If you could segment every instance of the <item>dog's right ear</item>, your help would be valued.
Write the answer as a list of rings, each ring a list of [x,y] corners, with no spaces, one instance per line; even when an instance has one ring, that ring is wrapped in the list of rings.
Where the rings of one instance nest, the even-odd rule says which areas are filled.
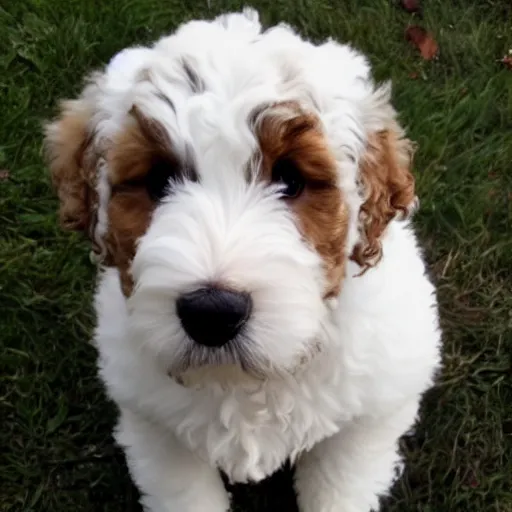
[[[60,113],[55,120],[45,125],[44,147],[46,159],[50,168],[52,181],[60,201],[60,222],[65,229],[88,232],[91,223],[93,195],[95,191],[91,182],[90,169],[85,169],[85,153],[90,141],[88,125],[92,113],[81,99],[61,102]]]

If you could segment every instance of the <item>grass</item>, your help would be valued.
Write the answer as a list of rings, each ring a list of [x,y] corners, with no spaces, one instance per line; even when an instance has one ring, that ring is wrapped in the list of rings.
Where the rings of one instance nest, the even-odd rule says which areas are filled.
[[[353,42],[370,56],[378,78],[393,78],[395,102],[412,138],[418,142],[416,174],[422,205],[417,224],[439,292],[445,338],[444,353],[445,369],[435,389],[426,397],[420,425],[415,436],[402,443],[409,467],[383,508],[387,512],[512,512],[512,500],[512,92],[512,72],[498,61],[512,48],[512,5],[509,0],[429,0],[422,19],[399,9],[393,0],[258,0],[251,3],[261,10],[265,24],[285,19],[314,40],[330,36]],[[93,271],[85,243],[78,237],[63,233],[57,228],[56,203],[41,157],[41,120],[52,114],[57,99],[78,92],[81,75],[105,62],[115,52],[132,43],[148,41],[188,19],[240,7],[239,1],[117,0],[0,0],[0,171],[0,253],[0,512],[136,511],[137,497],[110,434],[115,414],[95,376],[95,353],[87,343],[93,320],[90,307]],[[260,486],[233,490],[238,512],[295,510],[290,475],[285,470]],[[440,60],[426,63],[404,39],[404,29],[410,23],[421,23],[434,33],[440,47]]]

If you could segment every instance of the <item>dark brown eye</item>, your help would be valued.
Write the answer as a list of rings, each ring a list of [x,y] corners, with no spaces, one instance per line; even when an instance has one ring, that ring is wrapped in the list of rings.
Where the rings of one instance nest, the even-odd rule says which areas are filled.
[[[156,160],[153,164],[144,179],[144,184],[147,190],[149,197],[154,201],[158,201],[162,199],[169,190],[172,184],[171,181],[175,173],[174,172],[173,164],[171,162],[164,160]]]
[[[305,180],[295,163],[290,158],[281,158],[275,162],[272,168],[272,182],[276,184],[281,184],[282,186],[281,192],[284,198],[296,198],[303,192],[305,185]]]

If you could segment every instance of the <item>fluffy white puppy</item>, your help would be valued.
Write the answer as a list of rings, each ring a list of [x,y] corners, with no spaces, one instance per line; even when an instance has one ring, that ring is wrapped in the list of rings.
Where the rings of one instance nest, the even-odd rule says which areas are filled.
[[[61,201],[61,220],[65,227],[87,231],[101,265],[95,303],[97,316],[95,343],[99,351],[99,372],[109,394],[121,410],[115,438],[125,450],[132,476],[141,491],[144,508],[152,512],[226,512],[231,505],[218,471],[223,470],[233,482],[259,481],[290,460],[296,464],[296,489],[301,512],[366,512],[379,508],[379,497],[391,487],[399,461],[397,440],[414,424],[423,392],[430,387],[439,364],[440,336],[435,290],[428,276],[409,218],[417,203],[411,171],[411,145],[396,120],[388,86],[375,86],[367,59],[350,47],[331,41],[316,46],[283,24],[262,32],[256,11],[247,10],[208,21],[191,21],[150,47],[125,49],[102,71],[92,75],[79,98],[63,103],[61,115],[46,127],[46,142],[53,179]]]

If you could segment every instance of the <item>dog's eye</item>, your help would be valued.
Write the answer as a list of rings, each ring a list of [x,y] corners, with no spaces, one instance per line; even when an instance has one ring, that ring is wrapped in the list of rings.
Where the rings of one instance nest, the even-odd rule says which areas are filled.
[[[174,174],[173,164],[171,162],[163,160],[157,160],[151,167],[144,179],[144,183],[150,198],[154,201],[159,201],[164,197],[170,186],[170,181]]]
[[[289,198],[296,198],[301,194],[305,186],[305,180],[297,166],[291,159],[285,158],[281,158],[275,162],[272,168],[272,182],[278,184],[282,184],[282,188],[281,192],[284,197]]]

